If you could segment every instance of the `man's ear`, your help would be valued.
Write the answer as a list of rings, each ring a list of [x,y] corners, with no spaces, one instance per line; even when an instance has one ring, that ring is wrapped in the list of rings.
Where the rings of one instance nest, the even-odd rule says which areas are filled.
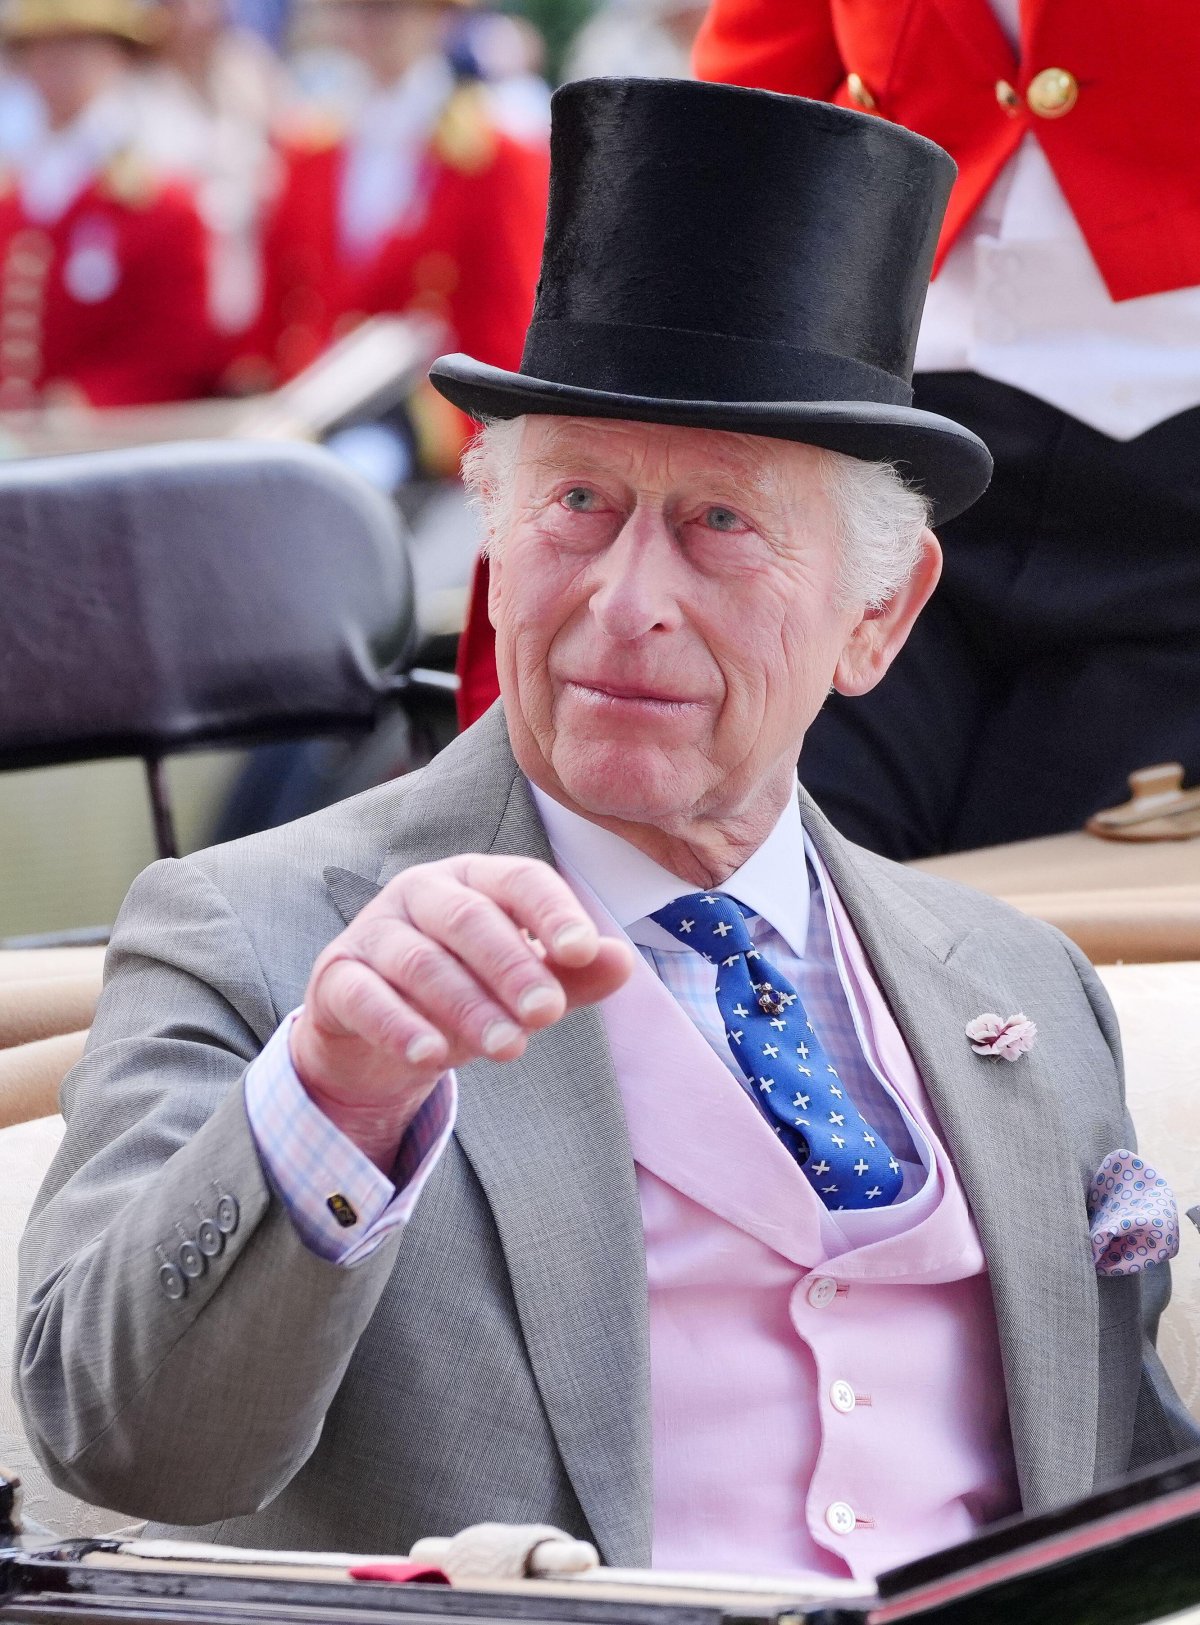
[[[480,562],[480,568],[486,568],[488,572],[487,605],[488,618],[494,628],[496,627],[501,593],[502,565],[498,550],[494,552],[489,548],[486,558]]]
[[[850,634],[834,672],[833,687],[842,695],[855,696],[867,693],[878,684],[905,643],[919,615],[935,589],[942,570],[942,550],[933,532],[927,528],[922,534],[920,557],[909,577],[886,604],[878,610],[868,609]]]

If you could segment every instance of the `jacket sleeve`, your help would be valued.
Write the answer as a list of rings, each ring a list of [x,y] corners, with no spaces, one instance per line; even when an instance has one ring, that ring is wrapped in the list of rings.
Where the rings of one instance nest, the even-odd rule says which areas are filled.
[[[830,0],[713,0],[695,42],[693,62],[697,78],[771,90],[823,100],[831,100],[845,74],[834,33]]]
[[[15,1387],[31,1442],[54,1482],[78,1496],[134,1515],[192,1525],[250,1512],[272,1500],[308,1458],[358,1339],[378,1301],[396,1257],[398,1235],[350,1269],[324,1261],[305,1247],[263,1171],[246,1115],[241,1080],[279,1018],[250,941],[220,890],[195,864],[157,863],[135,883],[115,928],[103,995],[87,1052],[64,1086],[65,1139],[38,1198],[21,1246]]]

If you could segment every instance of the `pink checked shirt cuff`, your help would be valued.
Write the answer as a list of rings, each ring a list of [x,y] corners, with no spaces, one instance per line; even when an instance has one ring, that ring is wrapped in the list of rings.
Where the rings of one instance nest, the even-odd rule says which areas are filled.
[[[1175,1257],[1179,1249],[1179,1218],[1174,1196],[1166,1181],[1140,1157],[1128,1150],[1119,1149],[1107,1155],[1093,1179],[1087,1196],[1093,1258],[1099,1275],[1120,1276],[1139,1273]]]
[[[456,1086],[453,1072],[444,1075],[415,1117],[402,1142],[390,1179],[320,1111],[305,1091],[291,1063],[288,1038],[298,1010],[285,1019],[244,1076],[244,1092],[248,1119],[260,1158],[304,1244],[320,1257],[346,1267],[366,1259],[395,1229],[406,1224],[452,1130],[456,1111]],[[328,1203],[336,1192],[358,1217],[351,1227],[340,1225]]]

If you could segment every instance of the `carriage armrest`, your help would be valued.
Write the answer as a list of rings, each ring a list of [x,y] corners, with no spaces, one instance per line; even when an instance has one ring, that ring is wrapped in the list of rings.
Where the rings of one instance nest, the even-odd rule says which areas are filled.
[[[995,895],[1027,914],[1046,920],[1067,934],[1096,963],[1200,960],[1200,838],[1139,844],[1104,841],[1083,833],[1068,833],[923,860],[912,866]]]

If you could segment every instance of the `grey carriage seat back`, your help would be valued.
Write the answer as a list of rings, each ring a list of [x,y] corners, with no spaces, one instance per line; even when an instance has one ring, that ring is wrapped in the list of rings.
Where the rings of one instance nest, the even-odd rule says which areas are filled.
[[[0,770],[127,754],[154,760],[185,747],[222,742],[251,743],[368,726],[416,637],[412,578],[399,517],[389,503],[325,452],[303,445],[213,442],[62,457],[0,465]]]

